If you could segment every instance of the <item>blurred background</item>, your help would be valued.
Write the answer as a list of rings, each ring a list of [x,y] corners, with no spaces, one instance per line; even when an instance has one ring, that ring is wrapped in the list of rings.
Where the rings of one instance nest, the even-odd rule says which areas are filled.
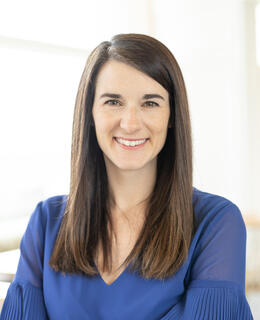
[[[187,87],[192,122],[194,153],[194,186],[202,190],[224,196],[238,205],[243,215],[247,228],[247,251],[246,294],[255,319],[260,319],[260,254],[258,249],[260,242],[260,199],[259,195],[260,161],[260,0],[181,0],[98,0],[94,1],[80,0],[1,0],[0,5],[0,133],[1,140],[0,157],[0,192],[1,196],[0,229],[0,298],[2,302],[17,266],[20,239],[25,230],[29,217],[38,202],[54,195],[68,194],[69,188],[70,166],[70,153],[73,111],[79,81],[88,55],[99,43],[119,33],[141,33],[153,36],[164,43],[173,53],[180,65]]]

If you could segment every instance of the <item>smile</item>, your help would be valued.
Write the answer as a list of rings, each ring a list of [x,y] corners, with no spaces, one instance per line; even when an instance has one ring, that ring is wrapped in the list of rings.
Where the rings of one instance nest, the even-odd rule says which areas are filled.
[[[148,139],[144,139],[134,140],[133,139],[129,140],[117,137],[114,137],[114,139],[119,145],[125,149],[131,150],[132,149],[138,149],[143,147],[144,146]]]

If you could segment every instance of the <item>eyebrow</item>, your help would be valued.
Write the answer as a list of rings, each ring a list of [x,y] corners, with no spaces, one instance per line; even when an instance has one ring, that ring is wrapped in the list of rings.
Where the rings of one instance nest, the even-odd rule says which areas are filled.
[[[144,100],[148,99],[157,98],[164,100],[165,100],[161,95],[157,94],[146,94],[141,98]],[[120,99],[123,97],[119,94],[111,93],[105,93],[100,96],[100,99],[104,97],[115,98]]]

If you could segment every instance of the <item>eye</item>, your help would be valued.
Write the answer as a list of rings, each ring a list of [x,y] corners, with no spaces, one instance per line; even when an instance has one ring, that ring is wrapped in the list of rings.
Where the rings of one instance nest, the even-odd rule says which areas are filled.
[[[148,104],[149,107],[154,107],[159,106],[159,104],[155,102],[151,101],[146,101],[145,104]]]
[[[117,103],[121,103],[117,100],[113,99],[114,100],[108,100],[104,103],[106,104],[111,105],[116,105]]]

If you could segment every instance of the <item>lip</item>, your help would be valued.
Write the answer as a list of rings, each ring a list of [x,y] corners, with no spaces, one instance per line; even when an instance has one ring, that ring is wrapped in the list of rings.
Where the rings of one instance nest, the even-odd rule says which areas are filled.
[[[144,138],[134,139],[130,138],[118,137],[119,136],[115,137],[114,138],[126,140],[131,141],[136,141],[145,140],[143,139],[148,140],[148,138]]]
[[[113,138],[113,139],[117,144],[117,145],[126,150],[136,150],[140,149],[144,147],[146,143],[149,139],[146,139],[145,138],[145,142],[141,144],[134,146],[128,146],[124,145],[117,141],[116,137]],[[136,139],[139,140],[144,140],[144,139]],[[131,142],[133,140],[132,138]],[[129,139],[124,139],[127,140]]]

